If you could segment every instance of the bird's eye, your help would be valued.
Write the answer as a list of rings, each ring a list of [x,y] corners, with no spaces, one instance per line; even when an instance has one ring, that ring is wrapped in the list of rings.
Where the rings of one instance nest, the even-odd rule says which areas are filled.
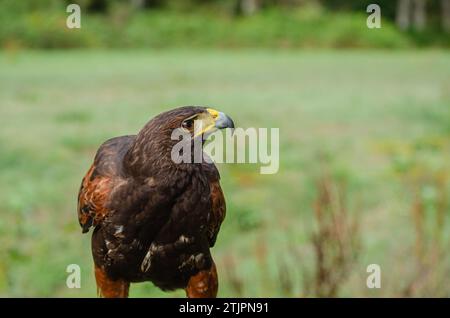
[[[182,127],[189,130],[193,127],[194,120],[193,119],[189,119],[184,121],[183,120]]]

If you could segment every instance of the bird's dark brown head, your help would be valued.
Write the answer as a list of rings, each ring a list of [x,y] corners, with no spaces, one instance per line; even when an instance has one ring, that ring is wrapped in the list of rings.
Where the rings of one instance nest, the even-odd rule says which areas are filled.
[[[223,113],[211,108],[196,106],[184,106],[160,114],[151,119],[138,134],[135,141],[125,157],[125,162],[129,171],[131,171],[135,174],[145,174],[157,169],[166,168],[174,163],[171,159],[171,152],[173,148],[180,140],[173,138],[174,131],[187,134],[194,140],[196,138],[203,138],[219,129],[230,128],[234,129],[234,123],[232,119]]]

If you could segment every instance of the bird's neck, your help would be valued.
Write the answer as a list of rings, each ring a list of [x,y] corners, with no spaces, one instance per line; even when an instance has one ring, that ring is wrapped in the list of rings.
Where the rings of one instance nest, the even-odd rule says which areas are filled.
[[[177,159],[172,158],[173,154],[172,155],[173,146],[168,143],[163,142],[149,141],[142,139],[138,136],[124,157],[124,171],[129,175],[133,177],[142,177],[144,178],[157,176],[162,174],[167,175],[174,175],[181,172],[185,175],[189,175],[197,171],[202,169],[202,164],[205,156],[201,147],[197,150],[202,154],[195,154],[195,150],[191,149],[189,156],[186,161],[181,162]]]

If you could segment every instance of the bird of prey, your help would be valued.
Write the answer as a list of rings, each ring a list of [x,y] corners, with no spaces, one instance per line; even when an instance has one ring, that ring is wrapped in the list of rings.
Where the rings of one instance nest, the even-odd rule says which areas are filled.
[[[230,117],[214,109],[196,106],[185,106],[162,113],[150,120],[138,134],[112,138],[101,145],[97,152],[93,163],[82,181],[78,197],[78,218],[84,234],[93,228],[92,241],[92,250],[98,294],[102,297],[128,297],[130,283],[149,281],[163,290],[185,289],[187,297],[217,297],[218,281],[216,268],[209,249],[214,246],[226,210],[224,196],[220,186],[218,169],[209,161],[175,163],[171,156],[172,149],[178,141],[171,137],[174,129],[180,129],[192,137],[192,149],[195,140],[220,129],[235,127]],[[199,122],[203,128],[201,132],[195,132],[194,126]]]

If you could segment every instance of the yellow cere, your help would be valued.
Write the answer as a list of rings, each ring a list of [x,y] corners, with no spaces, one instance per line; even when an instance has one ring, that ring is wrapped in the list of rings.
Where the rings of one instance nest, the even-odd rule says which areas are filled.
[[[211,108],[207,108],[207,110],[211,115],[215,120],[219,115],[219,112],[216,110]]]

